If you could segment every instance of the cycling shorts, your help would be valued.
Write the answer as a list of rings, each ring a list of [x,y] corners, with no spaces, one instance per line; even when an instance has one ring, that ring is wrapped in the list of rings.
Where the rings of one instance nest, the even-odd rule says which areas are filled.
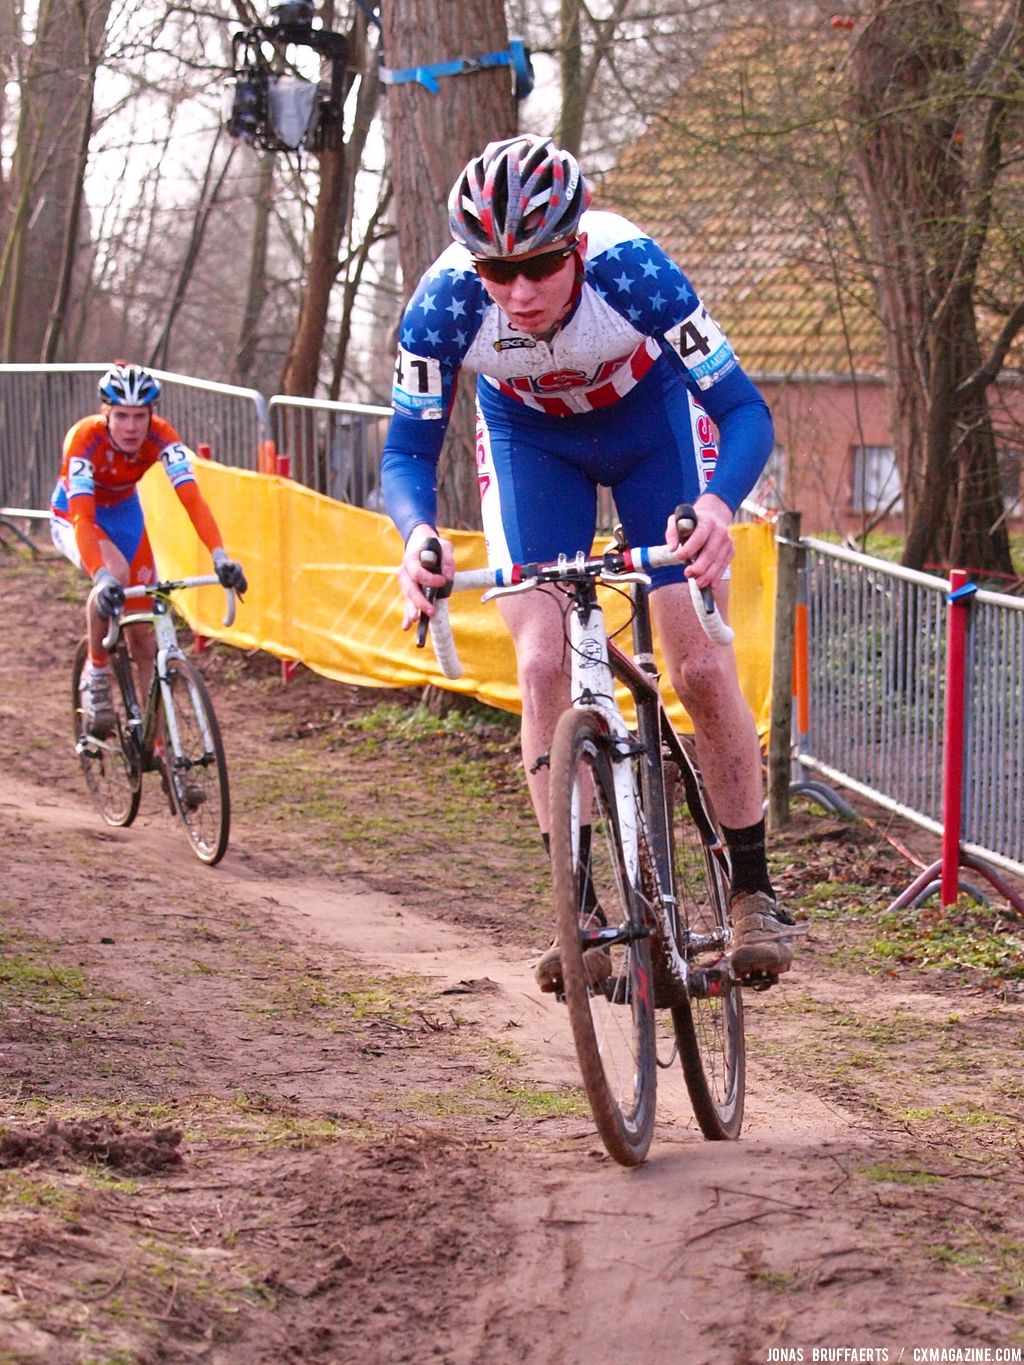
[[[668,516],[679,503],[696,501],[713,471],[717,452],[709,418],[687,388],[662,367],[659,384],[641,384],[618,402],[600,411],[559,419],[536,413],[479,384],[476,454],[483,526],[491,567],[556,559],[561,554],[589,553],[594,539],[600,486],[608,486],[629,543],[636,547],[663,544]],[[650,574],[655,587],[684,580],[682,565],[656,569]]]
[[[155,581],[156,575],[154,559],[146,531],[141,503],[136,493],[132,493],[120,502],[106,506],[98,505],[95,510],[95,522],[98,532],[112,543],[124,558],[129,568],[129,585],[146,584]],[[84,569],[77,543],[73,524],[68,517],[55,509],[50,518],[51,537],[58,551],[79,568]]]

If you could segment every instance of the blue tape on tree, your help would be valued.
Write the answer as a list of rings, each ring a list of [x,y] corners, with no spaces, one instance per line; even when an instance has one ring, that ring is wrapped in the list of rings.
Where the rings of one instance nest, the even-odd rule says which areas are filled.
[[[512,39],[508,51],[494,52],[473,58],[466,58],[402,69],[380,68],[380,79],[386,85],[396,85],[415,82],[421,84],[431,93],[439,93],[439,77],[470,73],[503,66],[512,66],[515,77],[515,94],[517,99],[523,99],[533,88],[534,78],[529,53],[521,40]]]

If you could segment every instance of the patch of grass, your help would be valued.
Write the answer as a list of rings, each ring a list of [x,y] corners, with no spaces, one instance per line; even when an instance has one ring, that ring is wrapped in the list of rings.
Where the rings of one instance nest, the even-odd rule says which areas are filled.
[[[877,922],[880,933],[869,943],[869,953],[887,967],[894,962],[926,972],[952,973],[961,976],[981,975],[1004,980],[1024,980],[1024,934],[1012,931],[995,908],[976,905],[962,897],[955,905],[947,907],[924,907],[917,910],[881,914]]]
[[[1015,1126],[1015,1121],[1004,1115],[996,1114],[974,1108],[967,1105],[958,1105],[950,1103],[935,1107],[907,1107],[897,1111],[899,1117],[909,1120],[930,1121],[940,1121],[945,1125],[970,1128],[992,1128],[997,1129]]]
[[[438,735],[466,734],[497,729],[510,738],[518,733],[519,719],[517,715],[501,711],[469,699],[462,699],[456,707],[442,716],[436,716],[423,705],[410,708],[399,703],[383,702],[363,715],[355,717],[346,724],[348,729],[363,732],[385,740],[420,740]]]
[[[902,1166],[894,1163],[879,1163],[874,1165],[860,1168],[860,1173],[864,1178],[873,1182],[892,1183],[913,1186],[941,1184],[943,1180],[943,1176],[930,1172],[924,1171],[919,1168]]]
[[[500,1112],[504,1117],[514,1112],[526,1117],[541,1119],[557,1117],[587,1118],[591,1111],[582,1087],[570,1086],[552,1090],[525,1083],[517,1083],[504,1076],[486,1074],[476,1076],[471,1083],[463,1087],[438,1091],[407,1091],[402,1097],[402,1106],[411,1112],[442,1119]]]
[[[746,1278],[752,1283],[777,1294],[784,1294],[791,1290],[798,1279],[794,1272],[777,1270],[764,1266],[750,1268],[746,1272]]]
[[[869,907],[878,897],[878,890],[855,882],[822,881],[800,889],[798,905],[800,909],[813,910],[815,918],[827,918],[831,916],[848,918],[851,912],[850,902]]]
[[[86,993],[86,977],[78,968],[52,965],[50,961],[56,946],[39,940],[22,939],[20,950],[10,951],[13,936],[8,935],[1,946],[4,951],[0,958],[0,991],[8,1001],[18,1000],[38,1006],[47,1006],[58,1009],[72,1001],[80,1002]]]
[[[15,1170],[7,1170],[0,1175],[0,1203],[24,1206],[37,1210],[43,1210],[66,1221],[75,1221],[80,1215],[83,1197],[83,1189],[73,1187],[54,1178],[29,1170]]]

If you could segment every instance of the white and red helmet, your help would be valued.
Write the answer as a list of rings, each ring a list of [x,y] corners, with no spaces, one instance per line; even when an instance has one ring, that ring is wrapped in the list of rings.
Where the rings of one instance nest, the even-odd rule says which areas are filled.
[[[592,195],[574,155],[556,147],[550,138],[525,134],[488,144],[481,155],[470,160],[453,186],[448,201],[450,230],[455,239],[477,257],[515,257],[573,236]]]

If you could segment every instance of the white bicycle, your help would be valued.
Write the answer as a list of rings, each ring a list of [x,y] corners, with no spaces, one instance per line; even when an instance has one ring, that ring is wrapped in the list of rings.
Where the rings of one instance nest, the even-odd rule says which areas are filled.
[[[571,661],[571,708],[560,718],[550,752],[550,838],[556,919],[564,988],[578,1061],[598,1131],[610,1155],[626,1166],[644,1161],[654,1132],[657,1067],[680,1059],[698,1125],[708,1139],[735,1139],[742,1125],[745,1078],[744,1020],[741,990],[726,955],[730,941],[728,857],[689,745],[675,732],[660,696],[653,650],[647,569],[678,562],[667,546],[631,549],[618,540],[601,556],[562,557],[556,562],[455,573],[451,591],[486,589],[484,599],[538,589],[562,596]],[[597,590],[600,583],[629,594],[632,602],[632,657],[608,637]],[[435,649],[444,674],[455,679],[462,673],[443,597],[429,621]],[[690,581],[695,607],[710,638],[727,645],[733,633],[715,608],[713,596]],[[635,701],[636,727],[629,728],[616,699],[615,683],[624,686]],[[692,507],[677,508],[683,537],[696,521]],[[429,566],[441,563],[437,542],[424,548]],[[581,858],[581,830],[591,826],[589,856]],[[657,1010],[670,1012],[671,1030],[658,1024]],[[743,984],[761,987],[771,982],[746,979]],[[594,951],[606,955],[595,971]]]
[[[143,772],[159,771],[171,811],[179,816],[196,857],[210,865],[219,862],[227,848],[230,825],[230,804],[226,758],[212,702],[202,676],[181,650],[170,610],[171,595],[179,589],[219,584],[214,574],[125,588],[125,599],[151,598],[151,610],[112,617],[104,643],[111,657],[115,724],[109,732],[97,735],[91,727],[82,704],[81,681],[88,657],[88,641],[81,641],[75,657],[71,686],[75,747],[91,797],[109,825],[130,826],[139,810]],[[155,664],[146,696],[140,701],[127,645],[120,631],[125,627],[149,627],[155,634]],[[233,623],[237,598],[231,589],[226,589],[225,627]]]

